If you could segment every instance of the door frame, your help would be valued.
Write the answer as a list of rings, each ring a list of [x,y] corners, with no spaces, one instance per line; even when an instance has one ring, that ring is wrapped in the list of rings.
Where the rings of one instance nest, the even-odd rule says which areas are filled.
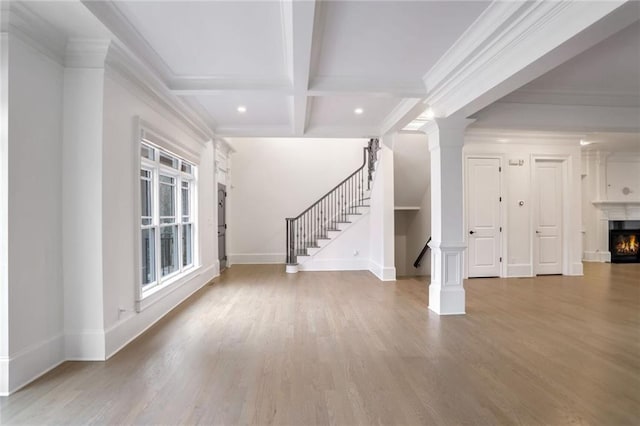
[[[530,180],[531,184],[530,189],[532,208],[530,214],[530,233],[531,237],[530,246],[530,257],[532,276],[537,276],[536,269],[535,237],[537,210],[538,203],[535,198],[536,178],[536,161],[554,161],[560,163],[562,176],[562,200],[561,204],[562,208],[562,275],[570,275],[569,249],[570,243],[569,223],[570,199],[567,195],[569,194],[570,182],[570,178],[569,171],[573,169],[571,163],[572,159],[569,154],[531,154],[530,159]]]
[[[502,170],[499,177],[500,187],[500,195],[502,198],[500,205],[500,215],[499,226],[503,228],[499,240],[500,243],[499,252],[503,260],[499,268],[500,278],[507,277],[507,258],[508,253],[507,238],[507,228],[505,225],[507,222],[507,209],[504,207],[508,201],[506,191],[502,191],[505,187],[505,154],[499,153],[488,153],[486,154],[464,153],[464,176],[463,183],[464,187],[463,206],[463,230],[465,249],[463,262],[464,268],[464,278],[469,279],[469,263],[468,248],[469,242],[467,229],[469,221],[468,180],[469,175],[468,170],[468,159],[497,159]]]

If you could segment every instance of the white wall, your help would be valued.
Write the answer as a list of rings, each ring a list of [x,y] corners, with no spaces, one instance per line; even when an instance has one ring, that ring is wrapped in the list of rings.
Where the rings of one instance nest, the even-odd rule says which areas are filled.
[[[586,150],[582,154],[582,207],[584,260],[589,261],[610,261],[608,246],[608,215],[592,202],[596,201],[640,202],[640,144],[633,151],[628,147],[617,148],[615,144],[608,145],[605,141],[599,148]],[[630,213],[632,209],[628,209],[623,205],[619,205],[618,210]],[[630,191],[625,195],[623,190],[626,186]]]
[[[1,253],[8,256],[7,274],[3,282],[1,298],[8,297],[8,345],[3,345],[0,351],[0,363],[5,363],[5,377],[0,382],[0,394],[22,385],[43,371],[63,361],[62,263],[61,206],[61,171],[63,70],[61,66],[11,34],[7,36],[9,41],[8,57],[8,126],[2,132],[8,131],[8,152],[3,152],[3,174],[8,173],[8,250]],[[3,80],[7,77],[3,68]],[[7,101],[5,92],[3,103]]]
[[[394,153],[388,146],[393,144],[388,140],[381,144],[378,154],[378,159],[370,196],[370,271],[383,281],[391,281],[396,279],[395,258],[395,239],[394,186]]]
[[[184,129],[173,124],[166,118],[168,113],[113,73],[108,73],[105,81],[103,167],[103,226],[104,304],[105,354],[107,358],[162,316],[182,300],[216,275],[217,249],[214,210],[215,201],[214,176],[214,150],[212,142],[204,146]],[[135,313],[136,289],[140,280],[135,261],[139,255],[138,246],[139,219],[135,216],[137,199],[135,190],[139,182],[139,167],[134,156],[140,142],[136,134],[136,120],[138,116],[155,129],[184,149],[198,153],[200,157],[196,160],[198,168],[198,237],[201,268],[199,274],[182,284],[172,292],[139,313]]]
[[[411,273],[408,275],[417,275],[422,276],[431,274],[431,258],[430,251],[427,251],[421,262],[420,268],[413,268],[413,262],[424,246],[431,234],[431,199],[430,186],[428,186],[419,204],[420,209],[412,216],[407,228],[407,249],[408,259],[411,264]]]
[[[421,203],[424,192],[429,184],[430,176],[430,156],[427,136],[423,133],[415,134],[403,133],[393,135],[394,169],[394,201],[396,207],[416,207]]]
[[[99,64],[100,52],[106,54],[106,44],[95,43],[86,63],[79,55],[65,68],[54,60],[9,34],[3,34],[1,91],[0,174],[2,178],[0,209],[2,271],[0,286],[0,394],[8,394],[67,359],[106,359],[218,274],[215,223],[214,143],[198,137],[180,117],[148,91],[109,66],[106,71]],[[138,275],[137,271],[139,220],[136,211],[139,180],[137,120],[138,116],[175,142],[175,147],[191,151],[198,166],[198,218],[197,239],[200,267],[178,282],[157,293],[140,313],[134,312]]]
[[[0,31],[0,395],[6,393],[9,386],[8,382],[9,370],[8,362],[9,358],[8,341],[9,337],[8,270],[8,201],[8,122],[8,97],[9,79],[8,75],[9,47],[9,34]]]
[[[370,229],[368,212],[357,218],[355,222],[343,231],[338,237],[331,240],[316,254],[310,259],[299,265],[299,270],[303,271],[350,270],[369,270],[369,252],[370,246],[369,237]]]
[[[406,207],[417,208],[417,210],[405,211],[396,211],[395,218],[401,222],[396,228],[396,271],[399,276],[430,275],[430,253],[426,253],[419,268],[414,268],[413,263],[430,235],[431,224],[430,173],[430,156],[427,136],[423,133],[414,134],[400,133],[393,135],[394,180],[394,202],[396,209]]]
[[[606,172],[606,192],[607,200],[616,201],[640,201],[640,152],[628,153],[624,152],[612,153],[607,159]]]
[[[418,211],[412,210],[396,210],[394,220],[395,240],[394,249],[395,247],[394,259],[397,276],[407,276],[412,275],[412,271],[413,267],[410,260],[411,255],[407,247],[407,235],[409,223]]]
[[[232,185],[226,189],[229,194],[227,215],[228,231],[227,247],[231,263],[285,263],[285,218],[298,215],[363,164],[363,149],[368,142],[363,139],[235,138],[231,140],[236,151],[232,156]]]
[[[566,242],[568,250],[568,261],[567,270],[570,275],[582,275],[581,192],[581,165],[580,148],[577,139],[571,144],[549,141],[542,142],[533,139],[522,139],[520,143],[474,143],[467,140],[464,149],[465,156],[478,155],[496,156],[502,158],[503,170],[503,212],[507,218],[503,221],[507,239],[505,250],[507,262],[507,276],[531,276],[533,272],[532,238],[534,234],[532,213],[533,191],[531,162],[533,156],[555,156],[559,158],[567,158],[568,174],[568,190],[562,195],[567,202],[569,222],[563,225],[568,228],[569,238]],[[508,160],[523,160],[523,166],[510,166]],[[519,206],[518,201],[523,201],[525,205]]]

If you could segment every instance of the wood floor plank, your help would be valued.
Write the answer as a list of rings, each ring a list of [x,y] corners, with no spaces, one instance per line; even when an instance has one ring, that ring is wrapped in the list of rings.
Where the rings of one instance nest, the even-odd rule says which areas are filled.
[[[522,279],[475,279],[466,281],[467,316],[440,317],[429,311],[426,279],[420,277],[382,283],[368,272],[336,272],[285,274],[281,265],[232,266],[215,284],[204,288],[106,363],[67,362],[10,397],[0,398],[0,424],[249,424],[258,425],[487,424],[559,425],[570,424],[613,425],[640,425],[640,265],[585,264],[585,277],[552,276]]]

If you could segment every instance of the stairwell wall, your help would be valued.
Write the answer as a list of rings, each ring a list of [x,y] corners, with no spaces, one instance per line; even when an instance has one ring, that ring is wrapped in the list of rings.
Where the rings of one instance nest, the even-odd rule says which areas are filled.
[[[285,263],[285,217],[295,217],[361,166],[363,161],[363,149],[367,143],[367,139],[259,138],[232,138],[231,142],[236,151],[233,155],[232,185],[226,189],[229,193],[227,214],[228,234],[227,246],[231,264],[246,264]],[[345,252],[338,250],[333,255],[338,256]]]
[[[395,257],[394,179],[393,151],[383,143],[378,154],[378,161],[371,191],[370,210],[370,271],[381,280],[386,281],[396,280]]]

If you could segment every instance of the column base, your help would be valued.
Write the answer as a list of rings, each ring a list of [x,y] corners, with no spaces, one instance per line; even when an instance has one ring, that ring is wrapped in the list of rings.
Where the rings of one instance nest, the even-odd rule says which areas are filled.
[[[444,288],[437,284],[431,284],[429,287],[429,309],[440,315],[461,315],[465,314],[465,289],[461,286]]]
[[[298,265],[299,264],[287,264],[286,267],[286,273],[298,273],[299,270]]]

